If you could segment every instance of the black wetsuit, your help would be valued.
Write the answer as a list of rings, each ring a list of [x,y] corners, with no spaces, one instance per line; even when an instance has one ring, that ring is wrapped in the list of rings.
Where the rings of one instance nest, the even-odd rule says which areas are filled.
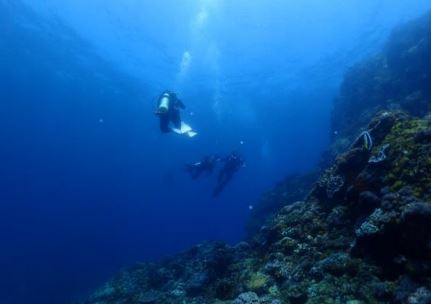
[[[161,101],[165,94],[169,94],[169,103],[167,112],[160,112],[158,109],[155,114],[158,115],[160,119],[160,129],[163,133],[167,133],[172,131],[169,125],[171,122],[175,128],[180,129],[181,125],[180,108],[185,110],[185,105],[181,101],[181,100],[177,98],[176,94],[171,92],[165,91],[167,92],[162,93],[158,100],[157,108],[159,108]]]
[[[212,173],[217,161],[219,160],[219,157],[215,155],[211,155],[206,157],[197,163],[191,164],[186,165],[186,169],[189,173],[191,175],[192,179],[197,179],[202,173],[206,172],[210,175]]]
[[[213,197],[215,197],[221,193],[226,185],[231,179],[236,172],[243,166],[244,162],[242,158],[236,153],[233,153],[221,161],[225,162],[224,163],[224,165],[221,169],[218,175],[217,184],[213,192]]]

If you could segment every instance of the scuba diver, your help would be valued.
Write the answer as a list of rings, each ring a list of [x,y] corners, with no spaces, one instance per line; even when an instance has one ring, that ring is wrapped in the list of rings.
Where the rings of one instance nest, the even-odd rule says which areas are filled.
[[[159,116],[160,120],[160,129],[163,133],[167,133],[173,130],[168,126],[171,122],[177,129],[181,128],[180,108],[185,110],[185,106],[180,99],[177,98],[176,94],[169,91],[164,91],[161,95],[158,100],[157,109],[155,114]]]
[[[174,132],[178,134],[183,134],[193,138],[197,133],[192,130],[191,127],[184,123],[181,119],[180,113],[180,109],[185,109],[185,106],[175,93],[165,90],[160,96],[157,103],[157,108],[155,114],[159,116],[160,122],[160,128],[161,132],[165,133]],[[170,126],[172,123],[172,127]]]
[[[192,179],[194,180],[198,178],[202,173],[207,172],[209,176],[210,175],[211,175],[216,164],[220,159],[221,158],[217,155],[212,155],[204,157],[201,161],[191,164],[187,164],[186,167],[186,171],[190,174]]]
[[[226,185],[231,179],[236,172],[243,166],[244,166],[244,162],[243,160],[238,153],[234,152],[228,156],[221,160],[224,164],[220,171],[218,175],[217,184],[213,192],[213,197],[215,197],[219,195],[223,190]]]

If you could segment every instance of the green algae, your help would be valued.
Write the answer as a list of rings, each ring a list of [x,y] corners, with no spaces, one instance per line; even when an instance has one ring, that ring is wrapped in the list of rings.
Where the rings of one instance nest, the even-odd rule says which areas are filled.
[[[246,283],[246,286],[248,290],[255,291],[259,291],[266,287],[268,285],[269,279],[268,281],[268,276],[260,272],[255,272],[250,275]]]
[[[390,186],[390,190],[394,192],[408,185],[413,189],[412,194],[419,199],[423,199],[425,194],[431,187],[431,153],[430,155],[431,148],[430,144],[419,143],[415,138],[419,133],[430,129],[430,124],[428,120],[418,119],[408,119],[397,122],[393,127],[391,131],[384,140],[385,143],[390,143],[391,147],[388,156],[390,160],[389,168],[384,181]]]

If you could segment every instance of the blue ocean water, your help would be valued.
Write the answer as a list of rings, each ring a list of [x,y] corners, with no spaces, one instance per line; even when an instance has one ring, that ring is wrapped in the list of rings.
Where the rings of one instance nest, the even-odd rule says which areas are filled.
[[[0,254],[0,303],[72,303],[122,268],[138,261],[157,259],[206,240],[222,240],[232,243],[242,240],[249,211],[263,193],[288,174],[307,171],[315,166],[328,141],[329,113],[344,71],[352,64],[378,51],[394,27],[422,14],[431,8],[429,1],[378,0],[325,2],[316,0],[229,1],[217,0],[158,1],[0,0],[0,218],[1,249]],[[184,165],[212,153],[227,154],[235,150],[243,156],[247,167],[241,169],[217,199],[211,197],[215,176],[192,181],[183,170]],[[181,115],[200,133],[192,139],[172,134],[160,134],[157,118],[153,114],[157,96],[165,89],[175,90],[188,108]]]

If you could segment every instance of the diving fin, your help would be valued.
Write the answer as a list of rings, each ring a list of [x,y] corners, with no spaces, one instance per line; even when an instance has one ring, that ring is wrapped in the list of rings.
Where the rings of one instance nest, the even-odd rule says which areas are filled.
[[[187,124],[183,122],[181,122],[181,126],[180,129],[176,128],[172,128],[172,131],[176,133],[181,135],[185,135],[191,138],[197,135],[197,132],[193,131],[191,127]]]

